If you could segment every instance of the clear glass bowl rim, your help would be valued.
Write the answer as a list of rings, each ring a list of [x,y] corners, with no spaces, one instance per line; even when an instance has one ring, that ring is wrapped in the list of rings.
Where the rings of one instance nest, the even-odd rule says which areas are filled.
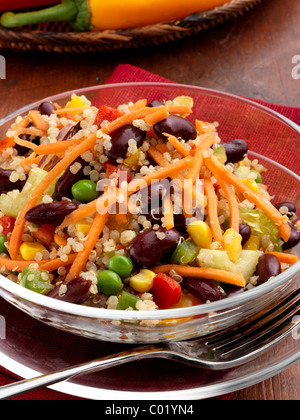
[[[71,315],[87,317],[94,319],[122,320],[135,320],[162,319],[177,318],[208,314],[228,309],[242,305],[249,301],[253,300],[277,288],[290,279],[300,273],[300,260],[298,262],[275,278],[273,280],[239,295],[230,297],[220,301],[184,308],[171,309],[151,311],[136,311],[116,310],[90,307],[59,301],[49,297],[35,293],[16,284],[1,275],[0,276],[0,288],[17,297],[37,305]],[[238,101],[255,108],[281,121],[300,134],[300,127],[295,123],[279,113],[249,99],[220,91],[191,85],[172,83],[142,82],[130,82],[128,83],[122,83],[98,85],[64,92],[53,96],[47,97],[16,110],[0,120],[0,127],[12,119],[36,107],[43,101],[54,101],[68,97],[74,93],[81,95],[106,89],[112,88],[116,89],[124,87],[136,87],[141,86],[178,88],[195,90],[202,94]],[[296,174],[285,167],[272,160],[253,152],[250,153],[258,159],[261,157],[272,164],[276,166],[281,170],[286,171],[300,183],[300,177]]]

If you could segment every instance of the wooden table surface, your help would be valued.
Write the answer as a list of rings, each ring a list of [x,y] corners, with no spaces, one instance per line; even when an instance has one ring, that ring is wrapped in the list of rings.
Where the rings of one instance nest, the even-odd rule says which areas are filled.
[[[138,66],[180,83],[193,84],[289,106],[300,106],[300,81],[292,77],[293,57],[300,54],[300,4],[299,0],[263,0],[261,4],[240,18],[218,26],[198,35],[168,44],[137,49],[101,53],[81,54],[55,54],[7,51],[2,51],[7,63],[7,80],[0,80],[0,118],[24,105],[59,92],[104,83],[118,64],[127,63]],[[251,387],[234,393],[234,400],[300,400],[300,362],[286,371],[273,378]]]

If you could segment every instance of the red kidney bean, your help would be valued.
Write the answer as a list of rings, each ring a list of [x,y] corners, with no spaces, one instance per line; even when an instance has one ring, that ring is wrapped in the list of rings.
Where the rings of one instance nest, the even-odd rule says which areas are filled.
[[[32,223],[40,225],[45,224],[54,224],[58,225],[61,224],[66,216],[78,208],[78,205],[70,201],[58,201],[50,203],[41,204],[34,207],[27,212],[25,216],[26,220]]]
[[[135,265],[141,267],[151,267],[169,257],[175,250],[180,240],[181,236],[179,232],[175,229],[168,230],[162,227],[157,230],[151,228],[146,230],[138,235],[131,244],[129,250],[129,256]],[[158,235],[163,234],[165,235],[163,239],[159,239]]]
[[[0,194],[5,193],[6,193],[13,190],[17,190],[21,191],[26,183],[26,179],[23,181],[11,182],[9,179],[13,171],[11,170],[5,170],[1,168],[0,169]]]
[[[284,250],[288,250],[298,245],[300,241],[300,230],[296,229],[292,223],[289,223],[289,224],[291,228],[291,234],[289,240],[283,244],[283,248]]]
[[[39,111],[41,115],[45,115],[50,116],[56,108],[55,107],[51,102],[42,102],[39,106],[38,111]]]
[[[56,286],[48,295],[50,297],[62,301],[77,304],[81,304],[85,302],[91,295],[90,289],[92,284],[91,280],[89,280],[79,277],[74,279],[68,280]],[[62,289],[61,285],[66,286],[66,290],[64,293],[64,286]]]
[[[247,291],[248,289],[245,287],[241,287],[233,285],[225,285],[225,284],[221,286],[223,288],[225,292],[226,298],[228,297],[235,296],[242,293]]]
[[[69,198],[73,198],[71,190],[72,186],[79,180],[87,178],[84,174],[83,172],[84,166],[87,166],[87,162],[85,161],[80,157],[78,157],[65,171],[61,177],[58,180],[55,187],[55,198],[57,201],[61,201],[63,197]],[[81,168],[79,170],[76,174],[73,174],[70,169],[70,167],[76,162],[77,162],[81,164]]]
[[[274,205],[279,211],[280,209],[280,208],[284,207],[288,208],[289,213],[285,214],[287,215],[287,217],[291,218],[296,212],[296,207],[293,203],[289,202],[282,202]]]
[[[227,162],[225,163],[231,163],[233,164],[243,160],[248,151],[248,145],[246,141],[241,139],[236,139],[228,143],[222,143],[222,144],[225,148],[226,153],[227,157]]]
[[[157,107],[165,105],[160,101],[156,100],[154,100],[148,104],[147,107]]]
[[[268,281],[271,277],[275,277],[281,273],[281,265],[278,259],[275,255],[269,254],[263,254],[259,259],[256,271],[258,278],[257,284],[260,285]]]
[[[152,209],[150,205],[149,208],[145,210],[144,214],[146,218],[150,221],[152,225],[156,224],[161,225],[162,223],[161,219],[164,217],[162,204],[161,204],[156,207],[153,208]],[[174,213],[174,228],[183,235],[186,233],[186,220],[185,216],[181,213],[177,214]]]
[[[121,158],[125,158],[128,150],[128,143],[130,139],[135,140],[137,144],[137,148],[141,147],[144,141],[147,133],[130,124],[122,127],[111,134],[111,140],[112,146],[110,150],[105,150],[105,155],[109,158],[114,159]]]
[[[188,120],[184,118],[177,116],[171,115],[153,126],[154,131],[157,136],[164,139],[166,138],[163,133],[169,134],[186,141],[196,139],[197,135],[197,131],[194,125]]]
[[[222,300],[225,296],[221,289],[216,281],[208,279],[196,278],[185,278],[183,283],[183,287],[191,293],[197,298],[205,302],[209,301],[213,302],[214,301]]]
[[[239,232],[242,237],[242,246],[244,246],[250,238],[252,232],[250,226],[246,224],[240,224],[239,228]]]

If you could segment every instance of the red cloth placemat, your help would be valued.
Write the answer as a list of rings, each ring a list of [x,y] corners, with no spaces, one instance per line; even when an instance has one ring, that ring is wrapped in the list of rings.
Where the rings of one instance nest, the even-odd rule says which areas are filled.
[[[90,341],[68,335],[68,345],[61,341],[64,333],[47,326],[36,321],[32,321],[30,317],[28,321],[28,335],[32,333],[32,325],[34,322],[35,330],[35,339],[40,336],[42,330],[46,331],[47,340],[46,341],[48,346],[44,347],[41,342],[41,351],[51,344],[54,350],[60,353],[65,352],[74,352],[74,363],[77,363],[78,352],[86,353],[88,357],[97,357],[97,346],[102,345],[95,342],[95,348],[91,352],[90,345]],[[148,72],[142,69],[129,65],[119,65],[106,83],[146,82],[171,82],[159,76]],[[80,400],[80,398],[68,395],[45,388],[40,390],[34,391],[13,399],[32,400]],[[300,108],[293,108],[277,105],[269,104],[262,101],[256,101],[282,114],[296,123],[300,125]],[[21,378],[1,367],[0,368],[0,386],[13,382]],[[20,316],[19,311],[14,308],[8,309],[8,304],[0,298],[0,314],[5,310],[11,311],[12,316]],[[231,398],[232,394],[228,394],[215,399],[220,399],[227,400]],[[124,373],[120,373],[120,377],[130,374],[128,369],[124,368]],[[23,332],[25,341],[26,333],[26,325]],[[299,169],[299,157],[298,159],[298,167],[296,163],[296,168]],[[109,344],[104,344],[109,350]],[[203,380],[205,384],[205,374]]]

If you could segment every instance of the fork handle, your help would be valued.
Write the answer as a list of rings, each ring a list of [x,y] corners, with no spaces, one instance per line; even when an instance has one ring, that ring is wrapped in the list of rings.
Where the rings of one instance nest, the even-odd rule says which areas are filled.
[[[146,358],[161,357],[163,353],[163,349],[160,347],[150,346],[146,346],[111,355],[103,358],[91,361],[55,372],[30,379],[26,379],[15,383],[3,386],[0,389],[0,400],[7,399],[36,389],[55,384],[85,373],[90,373],[134,361]]]

